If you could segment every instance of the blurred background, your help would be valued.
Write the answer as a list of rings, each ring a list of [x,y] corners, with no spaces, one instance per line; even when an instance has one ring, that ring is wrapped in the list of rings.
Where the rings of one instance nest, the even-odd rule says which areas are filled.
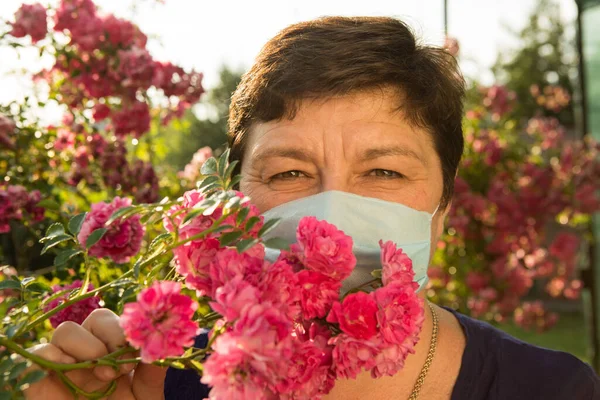
[[[443,46],[458,59],[469,86],[464,125],[467,147],[446,232],[432,265],[427,295],[433,300],[489,322],[530,343],[570,352],[600,370],[600,224],[597,213],[600,209],[600,148],[593,138],[600,139],[600,0],[422,0],[418,2],[374,0],[363,2],[305,0],[301,3],[264,0],[227,2],[84,0],[41,1],[45,14],[16,0],[0,1],[0,141],[0,280],[19,273],[55,284],[73,281],[80,273],[78,265],[41,254],[37,240],[49,224],[115,195],[130,196],[138,202],[154,202],[165,196],[175,197],[194,186],[204,159],[225,149],[229,97],[264,43],[289,24],[326,15],[396,16],[411,25],[423,43]],[[92,36],[88,28],[97,19],[113,35],[94,45],[84,40]],[[105,91],[103,80],[112,71],[123,75],[110,77],[128,90],[127,95],[114,88]],[[96,279],[107,279],[116,272],[107,267]],[[113,42],[128,31],[130,41]]]

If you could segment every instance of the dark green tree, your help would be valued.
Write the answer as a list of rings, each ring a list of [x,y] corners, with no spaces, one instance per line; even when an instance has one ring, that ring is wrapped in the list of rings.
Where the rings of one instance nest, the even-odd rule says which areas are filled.
[[[572,102],[558,112],[540,107],[535,98],[530,91],[533,85],[537,85],[543,93],[543,88],[550,85],[558,85],[565,89],[569,95],[573,94],[572,78],[576,72],[576,60],[573,38],[566,33],[565,25],[561,19],[559,5],[553,0],[539,0],[529,19],[529,23],[519,32],[513,32],[518,38],[521,45],[517,50],[501,52],[493,69],[498,81],[517,94],[518,106],[514,110],[515,116],[519,118],[527,118],[540,113],[549,116],[556,116],[566,127],[573,127],[574,121],[573,106]]]

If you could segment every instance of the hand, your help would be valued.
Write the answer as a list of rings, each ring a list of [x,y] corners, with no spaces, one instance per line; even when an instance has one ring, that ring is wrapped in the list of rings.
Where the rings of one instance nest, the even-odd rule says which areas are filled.
[[[28,350],[52,362],[68,364],[96,359],[126,346],[126,340],[123,332],[119,324],[119,317],[108,309],[97,309],[91,313],[82,325],[71,322],[65,322],[58,326],[49,344],[41,344]],[[107,398],[111,400],[159,400],[164,398],[163,391],[166,368],[158,367],[153,365],[140,363],[136,365],[130,364],[121,364],[118,372],[110,366],[98,366],[94,368],[74,370],[65,374],[80,388],[87,392],[106,390],[112,381],[117,381],[117,387],[113,394]],[[69,400],[74,397],[55,372],[49,371],[48,376],[33,385],[25,391],[26,400]],[[120,359],[134,358],[132,354],[127,354]]]

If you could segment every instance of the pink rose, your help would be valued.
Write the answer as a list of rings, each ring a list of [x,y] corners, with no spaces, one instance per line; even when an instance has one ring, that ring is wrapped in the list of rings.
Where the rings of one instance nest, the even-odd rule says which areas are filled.
[[[379,378],[383,376],[393,376],[401,370],[404,366],[405,360],[408,354],[414,354],[414,348],[410,345],[406,346],[406,345],[383,343],[379,346],[375,359],[375,364],[371,371],[371,376],[374,378]]]
[[[329,343],[335,346],[332,353],[333,361],[333,369],[337,378],[354,379],[364,369],[369,370],[376,365],[376,356],[378,352],[379,343],[377,340],[373,341],[354,338],[346,334],[341,334],[332,338]]]
[[[267,398],[285,378],[293,351],[291,336],[291,323],[280,311],[267,304],[251,304],[244,308],[240,317],[235,323],[232,330],[219,336],[215,341],[212,354],[204,364],[204,373],[201,381],[212,387],[211,398],[237,398],[260,399]]]
[[[332,348],[319,346],[317,342],[307,341],[308,342],[299,343],[291,359],[291,364],[288,370],[286,378],[278,387],[278,391],[284,394],[291,394],[290,399],[313,399],[329,392],[333,387],[335,381],[335,377],[331,368],[332,352]]]
[[[390,241],[384,243],[381,239],[379,243],[381,248],[382,280],[383,286],[396,281],[403,283],[414,282],[414,272],[412,268],[412,261],[406,253],[403,253],[402,249],[398,249],[394,243]]]
[[[473,271],[468,271],[465,281],[467,286],[473,291],[477,293],[487,287],[489,283],[490,279],[488,275],[481,272]]]
[[[98,122],[103,120],[107,118],[110,114],[111,109],[108,105],[101,103],[99,103],[94,106],[93,111],[92,118],[93,116],[94,121]]]
[[[212,309],[222,315],[227,321],[233,321],[239,318],[242,313],[243,308],[258,303],[261,294],[257,288],[245,281],[243,275],[238,275],[224,284],[224,285],[216,289],[213,301],[209,303]]]
[[[100,297],[95,296],[78,301],[50,317],[50,324],[55,328],[65,321],[72,321],[78,324],[82,324],[92,311],[100,307]],[[62,286],[60,285],[54,285],[52,288],[54,293],[65,290],[67,290],[67,292],[49,302],[47,306],[44,309],[44,313],[54,309],[68,300],[69,294],[70,294],[69,289],[73,290],[74,289],[81,288],[83,281],[77,280],[70,284]],[[88,291],[95,289],[92,284],[88,284]]]
[[[411,334],[416,338],[421,330],[424,319],[423,300],[416,296],[416,284],[404,284],[397,282],[392,282],[390,284],[378,289],[373,293],[378,309],[376,317],[379,324],[380,332],[386,342],[398,344],[403,344]]]
[[[278,260],[273,264],[268,264],[262,274],[257,284],[259,290],[261,295],[261,301],[273,304],[279,308],[292,320],[296,320],[300,313],[300,292],[298,289],[298,278],[289,264]],[[264,253],[261,255],[251,255],[258,258],[264,259]],[[259,248],[264,250],[262,246],[254,246]]]
[[[338,300],[340,296],[341,282],[324,275],[318,272],[304,270],[297,273],[299,292],[300,290],[300,303],[302,311],[302,315],[304,319],[324,318],[329,312],[334,302]]]
[[[338,230],[335,226],[324,221],[319,221],[314,217],[305,217],[300,220],[297,232],[297,237],[298,243],[292,247],[306,268],[321,273],[334,279],[342,281],[350,275],[356,264],[356,259],[352,251],[353,242],[351,237]]]
[[[193,345],[195,337],[199,332],[198,325],[191,319],[199,305],[190,298],[180,293],[181,289],[181,283],[169,281],[157,281],[150,287],[143,290],[138,294],[136,302],[125,304],[120,323],[130,344],[140,349],[142,361],[148,363],[168,357],[174,357],[182,355],[185,347]]]
[[[562,261],[567,262],[571,262],[576,255],[579,248],[580,243],[579,239],[575,234],[567,232],[560,232],[554,239],[552,243],[549,247],[549,251],[551,255]]]
[[[213,260],[210,264],[209,269],[210,277],[212,281],[212,293],[229,281],[241,275],[249,284],[257,286],[264,268],[264,263],[263,259],[254,257],[245,252],[240,254],[233,248],[225,248],[218,252]]]
[[[58,151],[72,150],[74,147],[76,134],[69,129],[64,128],[60,128],[57,132],[57,136],[54,145],[54,149]]]
[[[108,228],[108,230],[100,240],[89,249],[89,255],[96,257],[109,257],[116,263],[125,263],[129,262],[130,258],[139,252],[145,231],[145,227],[141,224],[139,215],[135,215],[125,219],[120,219],[112,223]],[[102,202],[93,204],[89,213],[87,214],[77,238],[81,245],[85,246],[87,239],[91,233],[100,228],[104,228],[105,224],[113,213],[117,210],[131,205],[131,200],[126,198],[115,197],[110,204]]]
[[[147,89],[151,84],[153,76],[154,62],[148,50],[137,47],[133,47],[126,50],[119,50],[117,56],[119,59],[118,71],[117,72],[121,80],[121,83],[124,87],[138,89]]]
[[[191,241],[173,250],[176,270],[179,274],[185,277],[186,287],[198,291],[198,296],[204,296],[212,293],[212,281],[210,277],[209,268],[210,263],[215,257],[220,246],[218,240],[211,238],[201,240]]]
[[[131,133],[134,137],[139,138],[150,129],[150,120],[151,120],[149,108],[147,103],[138,101],[135,101],[132,105],[124,106],[120,111],[113,113],[112,121],[115,131],[115,135],[122,137]]]
[[[11,35],[15,37],[23,37],[30,34],[33,44],[45,38],[48,30],[47,25],[47,17],[46,8],[38,2],[34,4],[23,4],[18,10],[15,15],[15,21],[12,25]]]
[[[371,295],[363,292],[358,292],[347,295],[341,303],[337,302],[333,304],[332,309],[327,318],[327,322],[338,323],[342,331],[355,338],[360,339],[368,339],[374,336],[377,332],[377,304]]]
[[[256,359],[246,352],[240,342],[241,338],[231,333],[226,333],[219,336],[214,345],[212,354],[204,363],[204,370],[201,378],[201,382],[211,387],[208,399],[242,399],[259,400],[276,399],[275,395],[268,391],[269,386],[274,386],[268,376],[269,366],[261,359]]]

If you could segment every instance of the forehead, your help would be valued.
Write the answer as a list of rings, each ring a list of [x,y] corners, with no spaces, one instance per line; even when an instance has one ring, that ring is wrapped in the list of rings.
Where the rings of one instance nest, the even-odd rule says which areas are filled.
[[[417,127],[406,119],[402,109],[402,97],[396,90],[386,89],[375,90],[355,93],[350,95],[328,98],[305,99],[297,103],[297,111],[292,118],[256,123],[251,127],[245,148],[245,163],[253,162],[255,158],[276,149],[280,151],[288,147],[299,147],[308,152],[320,150],[330,152],[342,151],[357,154],[374,146],[379,148],[392,147],[415,153],[421,157],[425,163],[432,157],[437,158],[430,133],[424,129]]]

